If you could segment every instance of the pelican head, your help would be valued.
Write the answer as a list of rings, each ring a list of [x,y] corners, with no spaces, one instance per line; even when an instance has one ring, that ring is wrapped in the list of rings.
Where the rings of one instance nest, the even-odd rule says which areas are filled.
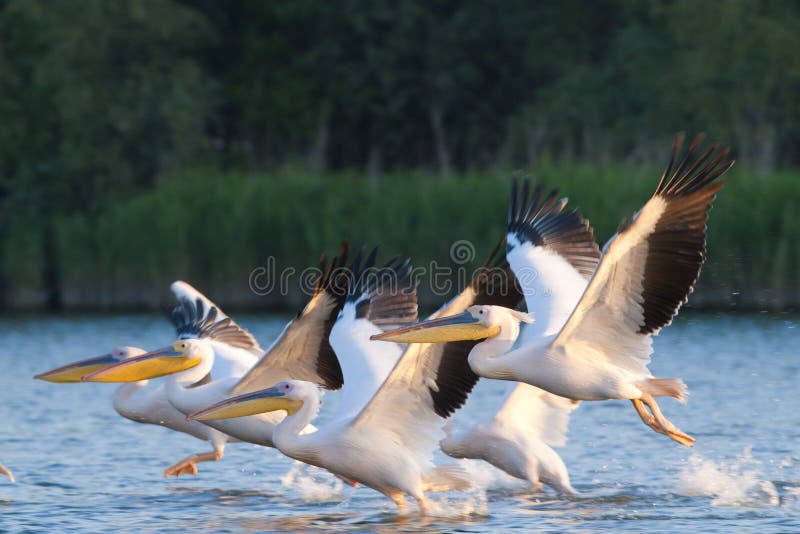
[[[272,387],[232,397],[189,415],[187,419],[205,421],[240,417],[275,411],[284,410],[289,415],[293,415],[302,407],[305,402],[312,402],[315,398],[317,403],[319,394],[315,385],[311,383],[297,380],[288,380],[279,383]]]
[[[155,378],[181,372],[196,366],[206,359],[213,356],[213,350],[207,343],[197,339],[178,340],[169,346],[131,358],[89,373],[82,377],[82,381],[89,382],[133,382]]]
[[[109,353],[96,357],[82,360],[35,375],[33,378],[55,383],[74,383],[81,382],[81,378],[86,375],[119,363],[142,354],[144,354],[144,350],[134,347],[117,347]]]
[[[455,315],[427,320],[395,330],[372,336],[371,339],[403,343],[417,342],[422,343],[434,343],[471,340],[480,340],[495,337],[501,330],[503,325],[510,321],[532,323],[534,319],[528,314],[500,306],[486,305],[475,305],[468,308],[465,312]]]

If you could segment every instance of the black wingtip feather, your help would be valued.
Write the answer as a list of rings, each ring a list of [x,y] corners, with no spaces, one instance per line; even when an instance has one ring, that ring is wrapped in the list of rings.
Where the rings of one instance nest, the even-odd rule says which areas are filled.
[[[719,147],[719,142],[712,143],[703,153],[698,155],[698,151],[705,137],[704,133],[698,134],[690,144],[679,164],[675,165],[674,161],[678,158],[685,136],[682,131],[676,137],[670,159],[654,194],[665,197],[671,197],[689,195],[705,187],[725,172],[734,164],[734,160],[728,158],[730,151],[729,147],[722,148],[709,163],[705,164],[709,157],[716,152]]]
[[[330,332],[343,305],[348,293],[349,280],[348,271],[345,267],[349,253],[349,245],[348,241],[341,241],[339,254],[332,259],[328,266],[323,260],[320,267],[321,275],[317,281],[314,295],[312,299],[324,292],[333,300],[334,304],[324,323],[316,365],[317,374],[321,379],[323,387],[332,390],[340,389],[344,382],[342,370],[334,351],[329,342]]]
[[[415,322],[418,314],[417,301],[417,285],[412,276],[413,269],[410,258],[401,259],[398,255],[389,259],[381,267],[376,266],[377,248],[376,246],[369,255],[363,266],[359,263],[354,263],[350,275],[350,281],[347,301],[356,304],[356,318],[365,318],[383,329],[390,329]]]
[[[564,258],[582,275],[587,278],[591,276],[599,260],[600,250],[595,241],[593,230],[588,221],[583,218],[576,209],[564,211],[567,204],[567,198],[559,198],[559,189],[554,189],[543,196],[543,188],[541,184],[537,185],[530,200],[524,195],[518,195],[515,181],[511,193],[509,204],[514,209],[509,209],[510,216],[507,227],[508,234],[521,243],[528,243],[551,250]],[[526,190],[530,187],[530,180],[525,180]]]
[[[216,307],[206,308],[204,302],[199,298],[195,301],[185,298],[169,312],[169,317],[176,330],[177,338],[182,339],[191,338],[210,339],[248,350],[259,349],[259,345],[253,336],[245,329],[237,324],[230,318],[218,319],[218,311]]]
[[[685,136],[681,133],[676,136],[671,156],[654,195],[664,202],[663,210],[648,238],[648,253],[642,284],[642,303],[644,318],[639,330],[640,334],[652,334],[669,324],[694,288],[705,260],[706,242],[706,224],[712,203],[725,182],[716,180],[733,165],[734,161],[728,159],[730,151],[727,147],[717,151],[719,144],[714,143],[702,153],[697,154],[705,135],[700,134],[694,138],[680,162],[675,166]]]

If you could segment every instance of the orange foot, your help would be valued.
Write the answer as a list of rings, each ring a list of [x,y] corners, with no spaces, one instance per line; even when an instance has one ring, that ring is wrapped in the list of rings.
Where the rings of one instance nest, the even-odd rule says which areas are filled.
[[[164,470],[164,476],[167,477],[173,476],[177,477],[181,475],[197,475],[198,473],[196,462],[192,460],[183,460]]]
[[[11,471],[1,464],[0,465],[0,474],[7,476],[11,482],[15,482],[15,480],[14,476]]]

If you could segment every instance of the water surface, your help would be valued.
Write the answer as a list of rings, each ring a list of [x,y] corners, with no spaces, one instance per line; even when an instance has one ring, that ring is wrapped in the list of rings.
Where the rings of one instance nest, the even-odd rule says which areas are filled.
[[[414,531],[440,530],[470,532],[508,530],[591,532],[604,529],[645,532],[664,531],[778,532],[800,531],[800,356],[800,317],[787,315],[683,315],[656,340],[652,370],[656,376],[685,378],[692,395],[686,406],[665,399],[661,407],[673,422],[698,439],[694,450],[682,447],[644,427],[629,402],[584,403],[572,416],[568,445],[560,449],[580,496],[565,499],[551,492],[533,493],[524,485],[481,463],[470,466],[479,488],[469,492],[432,495],[436,517],[398,516],[391,502],[373,490],[347,488],[323,472],[299,467],[276,451],[248,444],[229,444],[222,462],[201,464],[198,477],[162,478],[163,468],[192,453],[211,450],[207,443],[159,427],[134,423],[117,416],[110,404],[115,385],[97,384],[56,385],[32,380],[34,374],[80,358],[98,355],[120,344],[155,348],[171,341],[167,323],[159,316],[76,317],[72,318],[34,317],[0,320],[0,460],[15,472],[17,484],[0,479],[0,531],[60,531],[223,532],[319,530]],[[456,427],[485,415],[495,408],[503,387],[482,380],[466,408],[456,416]],[[239,318],[266,347],[287,319],[252,315]],[[336,405],[335,393],[326,395],[324,410]]]

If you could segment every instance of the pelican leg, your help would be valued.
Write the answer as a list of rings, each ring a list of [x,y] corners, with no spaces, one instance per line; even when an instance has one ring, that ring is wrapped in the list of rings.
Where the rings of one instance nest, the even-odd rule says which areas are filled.
[[[655,419],[645,406],[645,404],[639,399],[631,399],[631,403],[632,402],[638,414],[644,423],[646,425],[655,431],[664,434],[663,430],[656,423]]]
[[[421,496],[416,496],[414,497],[416,501],[418,504],[420,511],[422,515],[428,515],[428,506],[427,501],[424,495],[419,495]]]
[[[0,464],[0,474],[7,476],[11,482],[15,482],[15,478],[12,472],[4,466],[5,465]]]
[[[405,513],[407,509],[407,505],[404,496],[402,492],[396,491],[398,492],[393,492],[387,495],[395,504],[397,506],[400,513]]]
[[[216,450],[211,452],[193,454],[164,470],[164,475],[165,477],[185,475],[189,474],[193,475],[197,475],[198,471],[196,463],[207,461],[219,461],[223,456],[223,452],[220,450]]]
[[[663,414],[654,398],[649,393],[643,393],[641,398],[632,400],[636,409],[643,421],[657,432],[661,433],[681,444],[690,447],[694,444],[695,439],[682,431],[672,424]],[[647,413],[642,403],[649,409],[650,413]]]

